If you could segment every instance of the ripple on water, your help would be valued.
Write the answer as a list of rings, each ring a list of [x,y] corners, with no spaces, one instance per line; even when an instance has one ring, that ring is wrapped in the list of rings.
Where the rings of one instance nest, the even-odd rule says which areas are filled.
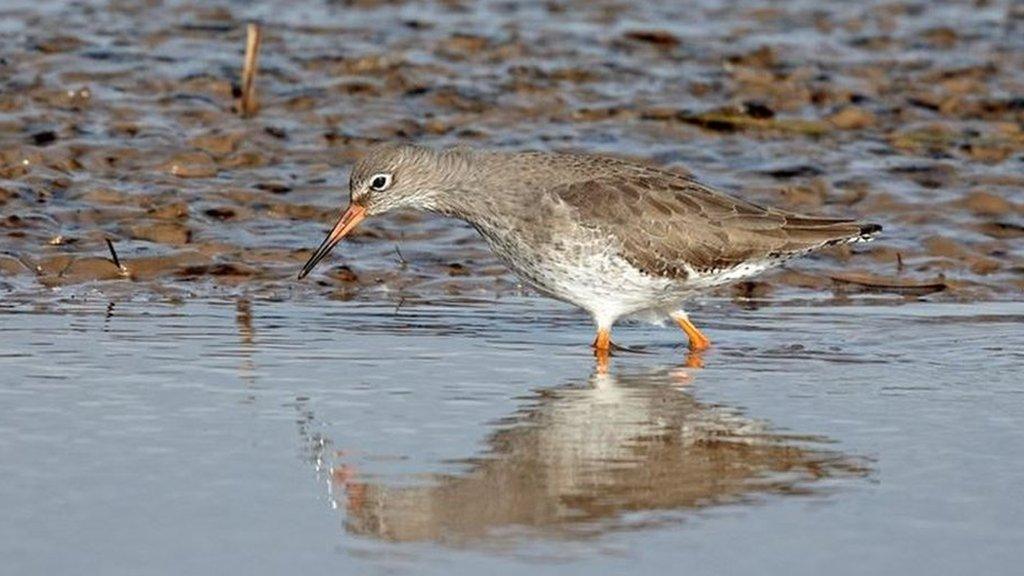
[[[162,305],[143,303],[69,305],[66,312],[3,312],[0,349],[22,351],[6,358],[0,394],[6,409],[0,428],[0,458],[9,468],[0,498],[25,530],[0,540],[38,551],[50,543],[31,534],[77,535],[76,555],[101,554],[105,533],[141,555],[155,553],[157,526],[135,526],[136,514],[164,517],[162,526],[198,537],[167,537],[193,552],[227,532],[266,543],[268,557],[290,556],[290,545],[321,551],[326,565],[340,545],[348,560],[384,567],[398,555],[427,559],[441,547],[497,562],[535,561],[553,554],[563,562],[584,562],[643,536],[645,560],[682,557],[742,539],[760,544],[751,553],[769,562],[780,545],[770,534],[824,546],[853,532],[882,556],[895,554],[889,539],[874,532],[878,519],[939,539],[950,509],[972,493],[982,507],[1004,494],[1016,449],[998,438],[1012,438],[1019,418],[1020,306],[978,305],[715,308],[693,309],[694,318],[708,318],[717,345],[703,356],[705,368],[688,368],[677,330],[636,325],[617,329],[620,342],[642,346],[642,353],[621,352],[605,373],[593,367],[588,320],[567,306],[534,297],[447,305],[413,304],[400,310],[368,302],[304,304],[246,300]],[[701,543],[688,551],[655,545],[662,536]],[[216,520],[196,521],[209,508],[225,511]],[[787,506],[790,500],[830,504],[825,508]],[[55,470],[75,470],[73,483]]]

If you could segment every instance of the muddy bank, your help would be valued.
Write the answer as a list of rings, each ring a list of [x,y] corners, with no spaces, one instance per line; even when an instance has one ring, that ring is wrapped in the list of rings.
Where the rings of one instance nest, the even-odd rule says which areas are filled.
[[[230,3],[167,2],[145,7],[116,1],[87,6],[12,4],[0,13],[0,291],[30,295],[98,288],[106,292],[149,292],[177,296],[236,293],[278,297],[299,291],[348,298],[374,291],[410,295],[502,293],[517,290],[517,284],[467,226],[407,213],[368,222],[311,281],[296,285],[294,276],[344,204],[348,167],[371,143],[404,138],[439,145],[586,150],[633,157],[692,171],[710,182],[754,200],[815,213],[850,215],[884,223],[887,233],[874,245],[834,250],[721,293],[745,298],[883,293],[897,297],[964,300],[1018,298],[1024,284],[1024,12],[1012,2],[945,3],[940,9],[914,3],[797,2],[738,9],[708,1],[698,9],[610,2],[530,3],[309,2],[298,8],[272,1],[253,8]],[[254,19],[265,24],[259,80],[260,113],[243,120],[236,111],[246,21]],[[112,239],[124,270],[113,264],[106,240]]]

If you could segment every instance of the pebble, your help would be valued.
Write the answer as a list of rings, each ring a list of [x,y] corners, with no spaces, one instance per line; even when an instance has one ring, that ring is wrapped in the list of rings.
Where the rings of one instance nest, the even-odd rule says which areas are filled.
[[[0,254],[0,275],[6,275],[13,276],[27,271],[26,267],[18,259],[8,256]]]
[[[1013,213],[1017,211],[1016,206],[1004,198],[990,192],[980,190],[976,190],[968,193],[962,202],[962,206],[974,214],[985,216],[998,216]]]
[[[859,130],[872,127],[876,122],[875,116],[870,112],[858,106],[846,106],[841,109],[827,118],[832,125],[841,130]]]
[[[221,156],[234,152],[238,147],[242,135],[238,133],[209,133],[192,138],[188,143],[196,148],[212,155]]]
[[[210,155],[205,152],[187,152],[175,156],[169,160],[163,165],[163,169],[175,176],[182,178],[206,178],[218,175],[218,168]]]
[[[186,226],[182,224],[174,222],[160,222],[151,224],[142,224],[136,225],[131,228],[131,234],[133,238],[159,243],[178,246],[186,244],[191,241],[191,230]]]

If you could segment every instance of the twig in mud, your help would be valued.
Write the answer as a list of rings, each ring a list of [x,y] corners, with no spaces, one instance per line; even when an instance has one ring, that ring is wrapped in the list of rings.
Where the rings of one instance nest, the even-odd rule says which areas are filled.
[[[57,278],[63,278],[68,269],[74,264],[76,259],[72,257],[61,269],[57,274]]]
[[[407,267],[407,262],[400,251],[399,247],[397,244],[393,247],[398,258],[399,263],[402,268]]]
[[[261,26],[256,23],[248,23],[247,30],[246,48],[241,79],[241,89],[240,112],[243,117],[247,118],[255,115],[258,110],[258,105],[255,88],[255,79],[257,71],[259,53],[262,35]]]
[[[41,266],[33,263],[23,256],[19,254],[15,256],[21,264],[30,270],[38,276],[43,276],[43,271]]]
[[[122,275],[127,275],[128,273],[127,269],[122,265],[117,254],[112,241],[108,238],[105,238],[105,240],[113,262],[117,268],[118,268]]]

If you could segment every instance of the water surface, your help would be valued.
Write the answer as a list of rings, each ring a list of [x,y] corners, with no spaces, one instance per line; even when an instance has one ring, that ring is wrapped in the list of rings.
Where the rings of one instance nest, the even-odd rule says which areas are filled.
[[[641,349],[614,358],[608,372],[597,370],[585,344],[592,337],[585,317],[562,305],[533,297],[395,306],[369,302],[190,301],[180,305],[83,299],[42,306],[8,303],[0,314],[1,418],[0,551],[12,573],[166,574],[220,569],[258,574],[300,570],[358,573],[489,571],[508,573],[678,570],[700,573],[763,570],[795,573],[936,572],[1012,573],[1024,541],[1024,505],[1018,495],[1024,475],[1024,400],[1018,379],[1024,364],[1024,307],[1018,304],[871,306],[777,306],[751,311],[715,301],[696,313],[716,342],[700,369],[687,367],[687,353],[676,330],[631,325],[616,331],[619,342]]]

